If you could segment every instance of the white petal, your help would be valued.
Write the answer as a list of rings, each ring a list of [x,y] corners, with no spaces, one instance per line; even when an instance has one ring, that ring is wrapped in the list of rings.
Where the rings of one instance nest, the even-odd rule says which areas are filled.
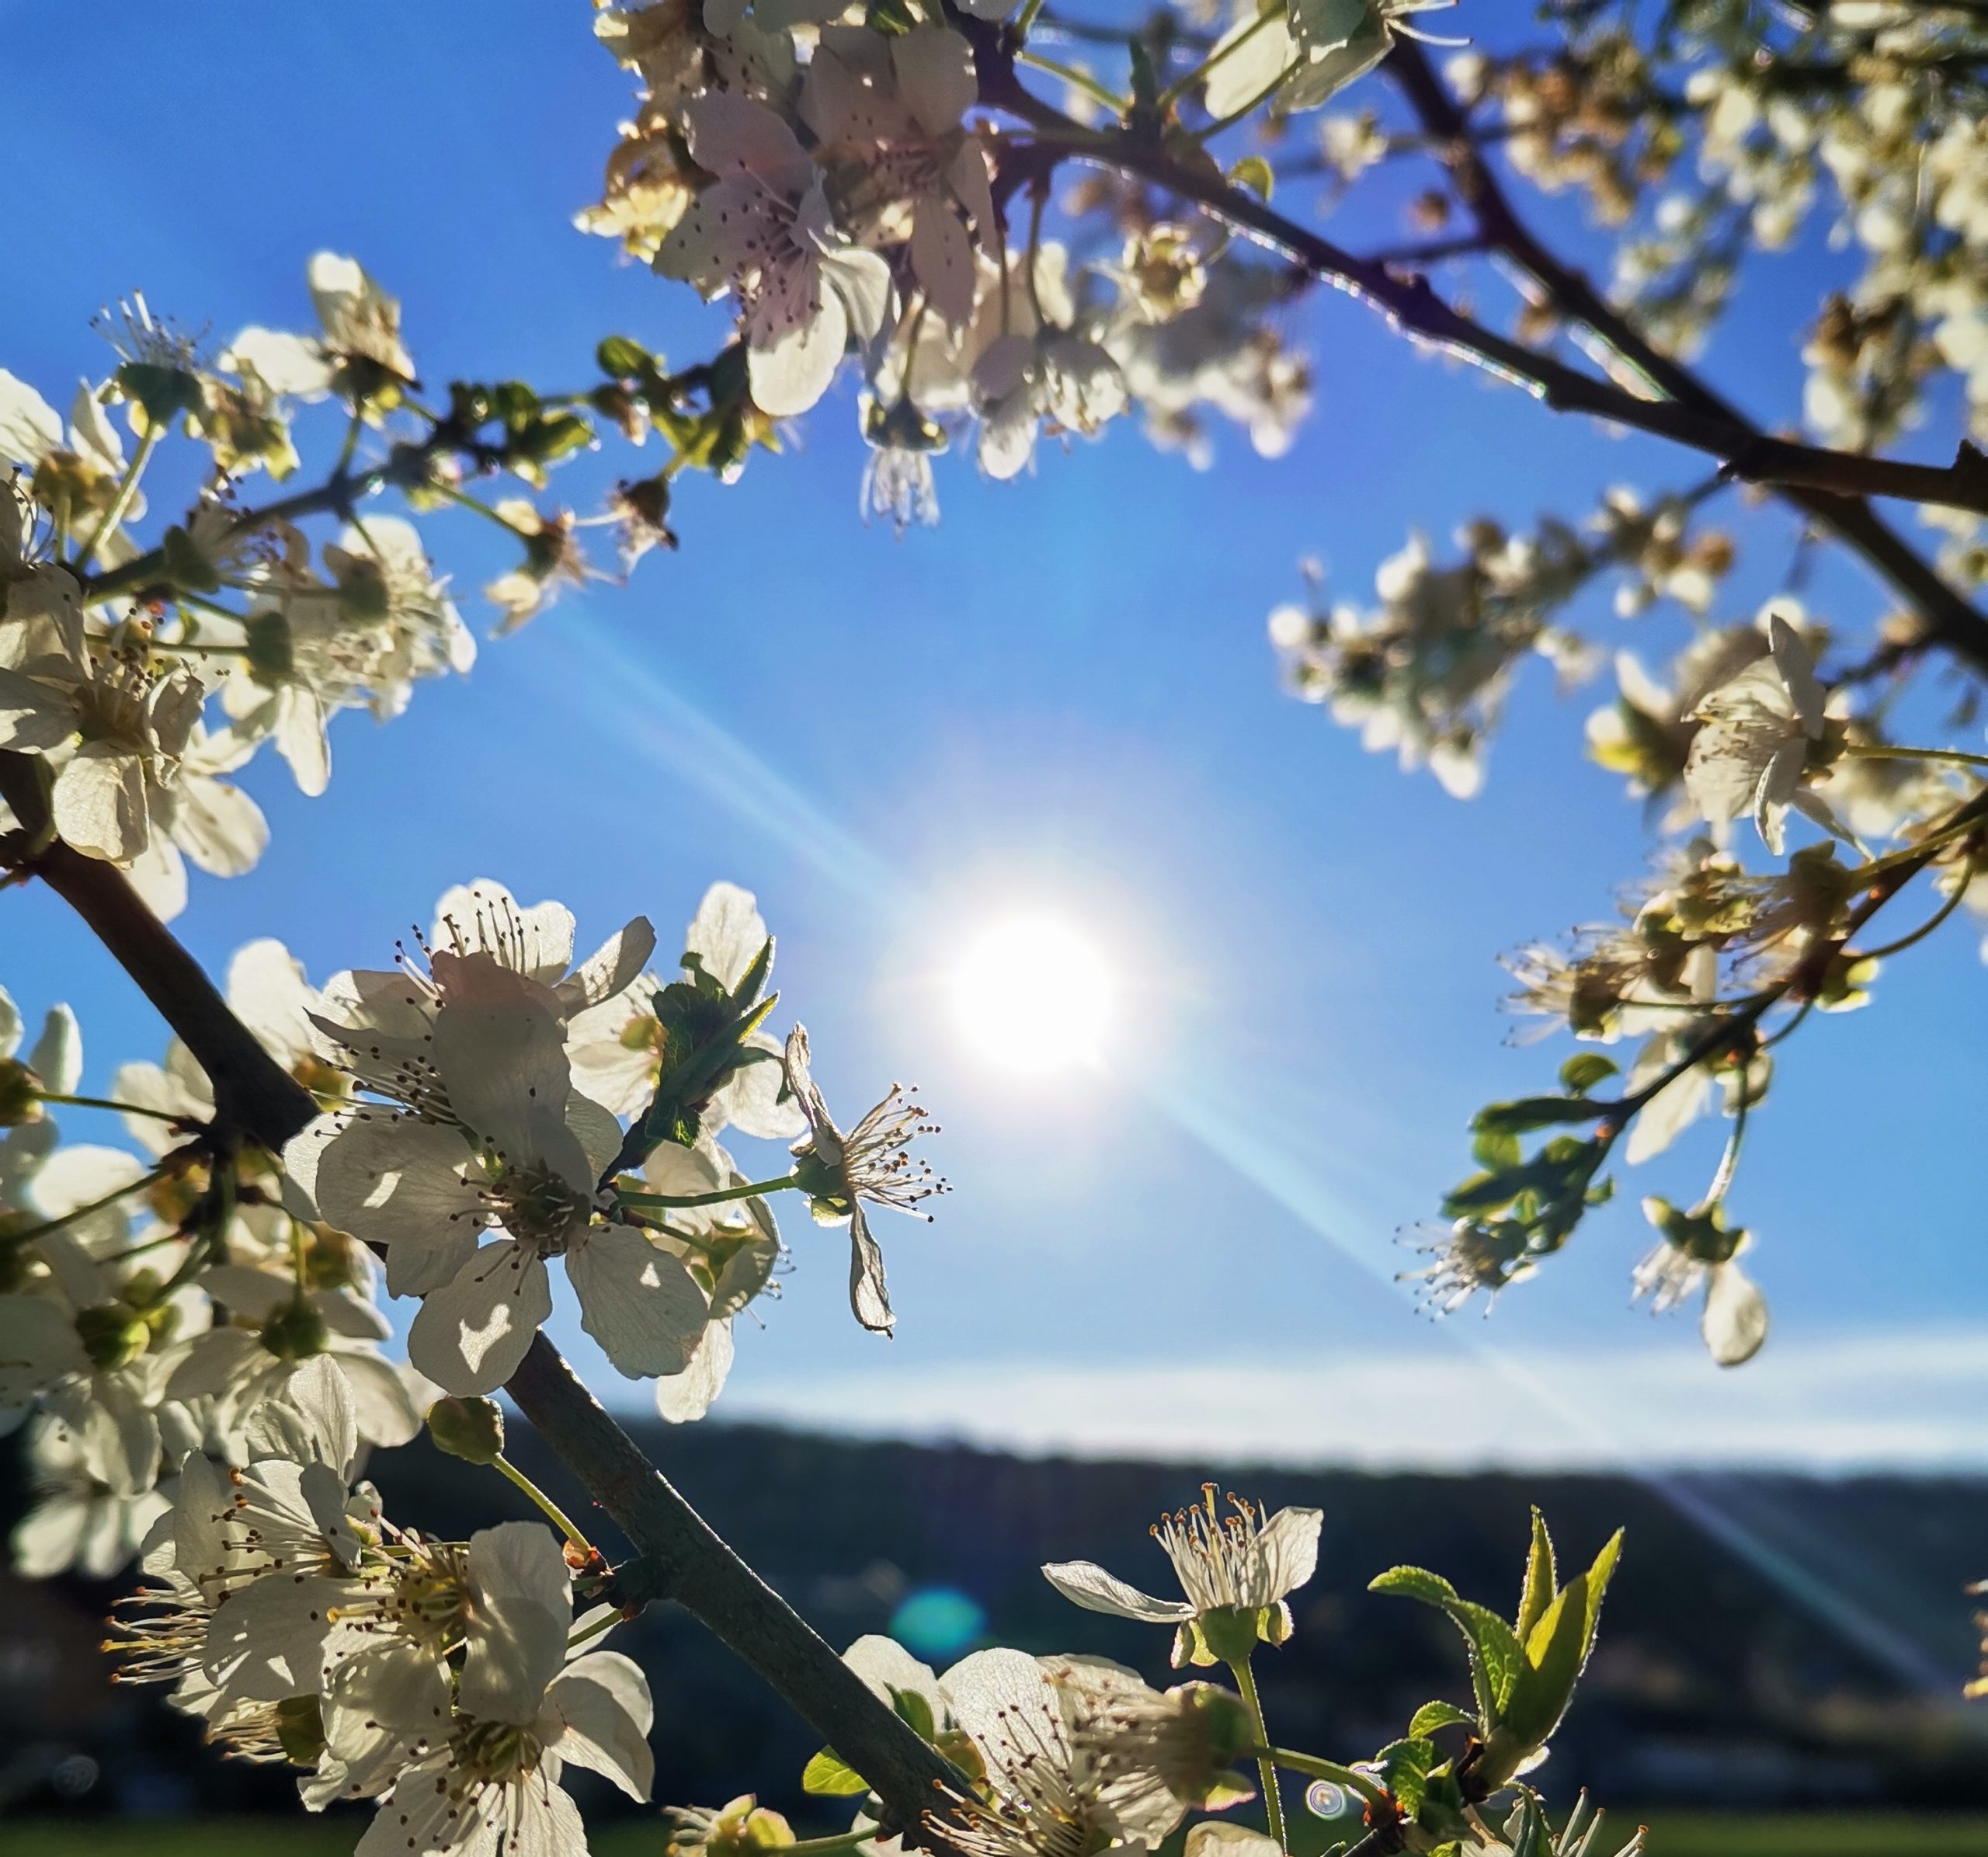
[[[851,1247],[850,1289],[852,1309],[860,1324],[869,1330],[888,1334],[893,1331],[894,1317],[889,1302],[881,1251],[870,1230],[864,1207],[859,1200],[854,1204],[850,1222]]]
[[[520,1726],[530,1724],[540,1712],[549,1685],[564,1664],[572,1612],[570,1575],[558,1539],[542,1524],[514,1521],[476,1532],[468,1546],[468,1573],[474,1600],[467,1632],[467,1651],[459,1687],[458,1706],[466,1714]]]
[[[692,159],[707,172],[718,176],[749,173],[776,179],[805,170],[812,165],[788,124],[778,113],[761,103],[731,92],[714,91],[694,98],[683,106],[682,120]]]
[[[1315,1572],[1323,1512],[1315,1508],[1288,1508],[1277,1512],[1265,1526],[1259,1540],[1259,1549],[1270,1584],[1266,1603],[1280,1600],[1309,1581]]]
[[[921,128],[936,139],[958,128],[961,117],[978,98],[976,75],[971,49],[963,36],[942,26],[919,26],[893,38],[889,43],[890,57],[902,96]]]
[[[731,1322],[728,1319],[707,1321],[689,1365],[679,1373],[657,1378],[655,1396],[659,1416],[668,1424],[693,1422],[704,1416],[721,1389],[732,1364],[735,1347]]]
[[[478,1191],[463,1176],[470,1155],[458,1131],[408,1117],[390,1117],[368,1113],[355,1118],[317,1153],[314,1197],[325,1220],[366,1242],[385,1245],[388,1286],[391,1295],[425,1294],[455,1278],[475,1250],[490,1213]],[[286,1164],[313,1139],[308,1130],[286,1149]]]
[[[53,821],[60,836],[78,851],[113,862],[128,861],[146,847],[151,834],[144,763],[141,758],[107,741],[87,742],[64,765],[55,780],[52,798]]]
[[[1722,1366],[1734,1366],[1750,1360],[1764,1343],[1770,1323],[1764,1295],[1734,1262],[1728,1261],[1710,1273],[1701,1332],[1715,1361]]]
[[[321,398],[329,392],[333,372],[318,341],[255,325],[242,331],[221,358],[221,366],[238,374],[252,370],[271,390],[311,400]]]
[[[0,368],[0,461],[33,468],[50,451],[61,447],[63,440],[63,424],[54,409],[34,388],[6,370]]]
[[[1041,1570],[1046,1580],[1062,1595],[1084,1609],[1149,1622],[1176,1623],[1194,1616],[1194,1607],[1181,1601],[1162,1601],[1138,1591],[1091,1562],[1045,1564]]]
[[[705,971],[728,991],[734,990],[769,938],[768,931],[752,893],[732,882],[719,882],[709,886],[686,934],[684,952],[697,955]]]
[[[654,1246],[634,1226],[617,1223],[593,1229],[572,1246],[567,1254],[567,1271],[581,1304],[582,1327],[601,1346],[618,1371],[631,1378],[678,1373],[688,1365],[705,1325],[707,1299],[680,1261]]]
[[[657,937],[647,917],[638,916],[630,922],[570,975],[556,985],[555,992],[568,1015],[610,999],[632,985],[655,951]]]
[[[795,416],[812,409],[825,393],[843,357],[848,334],[847,315],[841,295],[833,290],[822,289],[818,308],[770,337],[754,339],[748,348],[749,383],[754,402],[770,418]]]
[[[640,1668],[627,1657],[607,1651],[579,1658],[553,1681],[546,1697],[547,1713],[563,1725],[557,1740],[547,1744],[560,1757],[603,1775],[638,1803],[648,1801],[654,1781],[654,1761],[646,1737],[653,1721],[653,1707],[647,1681]]]
[[[449,1284],[429,1293],[410,1327],[408,1348],[413,1365],[448,1393],[464,1396],[492,1393],[516,1371],[537,1330],[551,1315],[552,1306],[547,1271],[542,1260],[511,1240],[485,1247]]]
[[[229,1695],[269,1702],[315,1692],[321,1683],[326,1640],[333,1626],[328,1613],[348,1594],[345,1583],[311,1575],[280,1572],[267,1574],[227,1597],[209,1622],[203,1660],[209,1674]]]

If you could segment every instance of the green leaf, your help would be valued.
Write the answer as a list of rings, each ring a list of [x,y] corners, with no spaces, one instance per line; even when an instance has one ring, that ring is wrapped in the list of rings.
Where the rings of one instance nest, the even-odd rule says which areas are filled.
[[[1445,1608],[1465,1636],[1473,1654],[1473,1678],[1481,1676],[1479,1696],[1486,1720],[1493,1724],[1502,1718],[1524,1660],[1520,1643],[1510,1626],[1489,1608],[1468,1601],[1454,1599]]]
[[[596,349],[596,362],[603,374],[618,380],[643,375],[652,367],[652,357],[641,344],[624,336],[611,336],[601,341]]]
[[[1569,1059],[1560,1068],[1559,1080],[1566,1089],[1578,1095],[1587,1095],[1598,1083],[1618,1073],[1619,1068],[1614,1061],[1598,1052],[1583,1052]]]
[[[1442,1203],[1445,1216],[1468,1217],[1503,1208],[1538,1183],[1531,1163],[1501,1167],[1472,1177],[1451,1191]]]
[[[933,1741],[937,1730],[930,1703],[923,1694],[916,1691],[891,1687],[891,1695],[894,1711],[928,1744]]]
[[[1522,1133],[1550,1125],[1594,1120],[1602,1111],[1598,1105],[1581,1097],[1537,1097],[1491,1104],[1479,1112],[1472,1125],[1479,1132]]]
[[[1416,1712],[1409,1725],[1408,1734],[1411,1738],[1425,1738],[1439,1728],[1452,1726],[1478,1727],[1475,1716],[1447,1702],[1437,1700],[1425,1703]]]
[[[1376,1756],[1374,1764],[1378,1769],[1383,1784],[1406,1815],[1413,1817],[1421,1806],[1430,1772],[1444,1761],[1441,1751],[1433,1742],[1420,1738],[1410,1738],[1392,1743]]]
[[[1559,1592],[1535,1626],[1525,1645],[1525,1661],[1516,1678],[1502,1724],[1518,1742],[1530,1747],[1544,1744],[1564,1713],[1584,1661],[1587,1608],[1587,1579],[1580,1574]]]
[[[802,1775],[803,1791],[815,1796],[846,1797],[858,1796],[869,1792],[868,1782],[830,1750],[825,1748],[809,1760]]]
[[[1532,1536],[1515,1632],[1522,1642],[1529,1640],[1534,1629],[1552,1601],[1558,1582],[1552,1544],[1541,1511],[1535,1507],[1531,1512]]]
[[[1370,1581],[1369,1591],[1406,1597],[1444,1610],[1458,1598],[1450,1582],[1423,1569],[1402,1565],[1388,1570]]]
[[[1606,1590],[1619,1560],[1625,1532],[1619,1528],[1597,1555],[1585,1577],[1587,1584],[1583,1658],[1591,1651],[1598,1626],[1599,1612]]]
[[[1517,1135],[1503,1131],[1486,1131],[1478,1133],[1471,1147],[1473,1157],[1485,1168],[1495,1170],[1518,1167],[1523,1161],[1523,1150]]]
[[[1239,161],[1229,170],[1227,178],[1232,184],[1256,195],[1266,204],[1270,203],[1274,190],[1274,174],[1270,165],[1260,156],[1250,155]]]

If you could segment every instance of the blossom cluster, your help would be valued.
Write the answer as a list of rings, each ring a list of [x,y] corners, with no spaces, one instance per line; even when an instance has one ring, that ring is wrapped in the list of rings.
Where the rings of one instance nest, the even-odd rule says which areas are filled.
[[[171,1706],[203,1723],[208,1740],[231,1757],[301,1768],[299,1795],[313,1811],[342,1800],[377,1801],[376,1816],[357,1847],[364,1857],[517,1850],[585,1852],[581,1819],[560,1778],[567,1764],[598,1771],[635,1800],[647,1800],[653,1778],[650,1690],[638,1665],[597,1645],[618,1614],[609,1605],[574,1619],[575,1573],[558,1539],[542,1525],[512,1521],[476,1532],[467,1542],[435,1541],[391,1523],[371,1485],[355,1480],[362,1446],[354,1399],[340,1365],[325,1356],[312,1361],[248,1414],[243,1462],[231,1468],[194,1449],[179,1464],[175,1494],[144,1542],[144,1583],[119,1607],[110,1644],[127,1681],[171,1683]]]
[[[844,1132],[811,1078],[805,1031],[779,1045],[763,1030],[773,944],[749,893],[714,885],[686,931],[681,979],[665,985],[649,968],[656,937],[641,917],[576,965],[572,916],[557,902],[522,908],[502,885],[484,881],[444,895],[431,931],[398,968],[341,973],[317,990],[280,944],[259,941],[238,954],[228,976],[231,1010],[322,1111],[279,1155],[216,1139],[210,1082],[177,1042],[163,1065],[127,1064],[99,1107],[118,1108],[151,1164],[123,1149],[57,1142],[47,1105],[75,1098],[81,1055],[73,1018],[58,1007],[24,1059],[19,1014],[0,995],[0,1090],[9,1128],[0,1156],[0,1414],[12,1428],[31,1417],[40,1501],[16,1537],[17,1563],[38,1574],[78,1563],[103,1574],[130,1556],[189,1448],[244,1463],[252,1414],[312,1361],[335,1359],[367,1443],[407,1442],[433,1396],[487,1394],[512,1376],[552,1308],[551,1264],[561,1261],[587,1330],[618,1372],[655,1382],[659,1410],[676,1423],[703,1416],[732,1365],[735,1319],[777,1288],[784,1250],[766,1194],[798,1190],[816,1219],[850,1228],[852,1306],[865,1327],[888,1332],[892,1316],[869,1205],[911,1210],[942,1186],[905,1150],[930,1125],[901,1090]],[[794,1139],[791,1176],[749,1182],[718,1139]],[[410,1368],[389,1361],[378,1291],[421,1299],[405,1336]]]

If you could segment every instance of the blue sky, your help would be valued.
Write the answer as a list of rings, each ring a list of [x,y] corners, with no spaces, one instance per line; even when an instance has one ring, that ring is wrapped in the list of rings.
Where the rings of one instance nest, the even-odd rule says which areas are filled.
[[[727,1407],[893,1431],[962,1430],[1024,1444],[1422,1462],[1980,1460],[1979,962],[1963,928],[1889,971],[1875,1010],[1814,1023],[1792,1043],[1736,1192],[1777,1325],[1760,1362],[1721,1376],[1683,1318],[1659,1323],[1628,1306],[1628,1270],[1647,1243],[1637,1194],[1696,1197],[1717,1133],[1680,1142],[1494,1315],[1434,1327],[1411,1313],[1394,1238],[1464,1171],[1472,1110],[1541,1085],[1564,1051],[1505,1049],[1499,951],[1602,916],[1644,854],[1638,809],[1578,752],[1587,709],[1527,677],[1480,799],[1459,805],[1280,693],[1262,627],[1313,552],[1356,596],[1411,527],[1587,511],[1607,482],[1684,486],[1701,461],[1561,420],[1454,364],[1419,358],[1356,305],[1327,297],[1294,313],[1317,359],[1318,405],[1291,455],[1267,463],[1227,431],[1205,475],[1123,427],[1003,487],[942,460],[943,525],[900,541],[857,520],[862,450],[846,387],[733,487],[690,484],[677,506],[682,552],[566,600],[385,729],[342,718],[329,794],[304,800],[270,756],[246,775],[275,832],[262,867],[233,883],[199,881],[179,931],[214,968],[253,936],[280,935],[312,973],[379,964],[448,885],[485,875],[574,908],[588,945],[639,909],[671,941],[714,878],[752,888],[779,937],[784,1003],[808,1022],[831,1100],[857,1111],[895,1076],[918,1081],[946,1126],[935,1156],[955,1187],[932,1227],[885,1217],[900,1334],[885,1344],[850,1320],[839,1237],[787,1219],[796,1266],[763,1332],[744,1336]],[[89,315],[134,287],[186,322],[308,327],[303,265],[321,247],[355,254],[398,295],[424,377],[515,375],[553,390],[584,381],[595,341],[618,330],[686,359],[721,341],[725,318],[573,231],[629,96],[579,4],[315,9],[210,3],[190,16],[108,0],[90,13],[1,2],[0,118],[33,162],[0,308],[0,362],[57,399],[106,360]],[[1129,977],[1126,1024],[1103,1073],[1024,1090],[976,1065],[940,1006],[943,975],[975,927],[1020,906],[1055,908],[1107,939]],[[30,1010],[66,997],[82,1015],[92,1085],[163,1041],[154,1016],[51,897],[0,896],[0,977]],[[1769,419],[1799,404],[1799,320],[1817,294],[1818,246],[1767,268],[1757,332],[1715,349],[1711,371]],[[465,516],[427,526],[478,630],[490,621],[473,589],[509,562],[495,531]],[[1733,511],[1753,553],[1720,616],[1750,611],[1792,547],[1785,523]],[[1675,617],[1621,625],[1600,601],[1596,633],[1658,660],[1682,635]],[[1812,598],[1851,626],[1879,608],[1854,572],[1824,568]],[[554,482],[568,499],[640,464],[618,449]],[[1386,216],[1337,222],[1354,245],[1398,236]],[[107,91],[148,101],[114,119],[79,99]]]

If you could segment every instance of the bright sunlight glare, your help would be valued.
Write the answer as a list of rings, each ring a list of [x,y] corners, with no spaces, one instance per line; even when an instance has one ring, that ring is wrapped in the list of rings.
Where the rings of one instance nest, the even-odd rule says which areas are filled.
[[[978,1055],[999,1069],[1017,1073],[1041,1075],[1099,1059],[1116,1002],[1116,978],[1096,943],[1072,926],[1051,916],[1025,916],[1000,921],[972,940],[953,977],[952,992],[958,1024]]]

